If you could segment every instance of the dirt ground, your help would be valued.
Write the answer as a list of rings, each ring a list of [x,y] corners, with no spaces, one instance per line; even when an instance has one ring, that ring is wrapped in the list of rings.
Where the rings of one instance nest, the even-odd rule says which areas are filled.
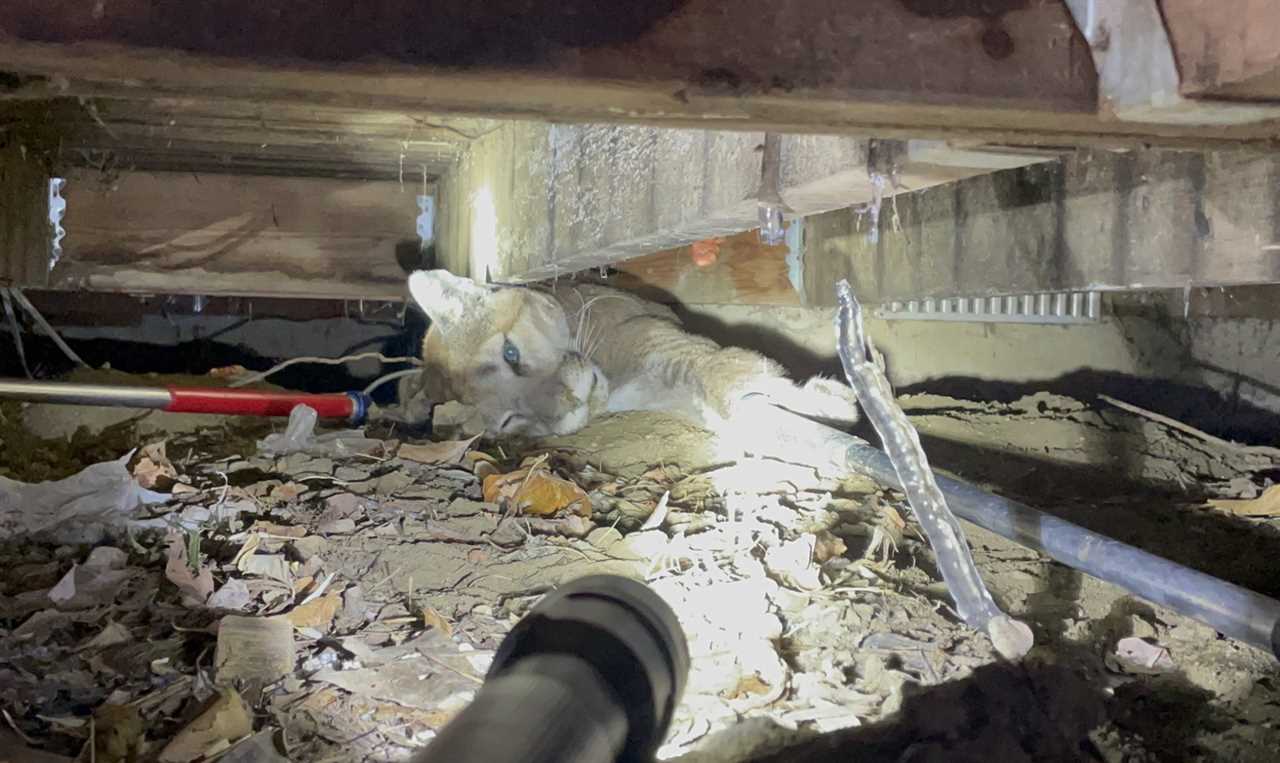
[[[624,414],[603,419],[572,437],[521,446],[474,441],[436,443],[383,426],[275,454],[259,441],[284,425],[218,420],[198,429],[155,413],[144,429],[126,422],[47,443],[29,429],[51,413],[0,409],[0,474],[24,483],[72,477],[94,463],[122,458],[76,486],[99,503],[50,518],[19,518],[45,495],[1,480],[22,505],[0,506],[0,747],[20,761],[93,760],[400,761],[429,740],[473,696],[502,637],[546,590],[582,574],[607,571],[644,579],[672,605],[685,629],[693,660],[688,686],[661,758],[692,763],[850,759],[870,761],[993,760],[1077,761],[1273,760],[1280,747],[1280,694],[1274,658],[967,524],[976,562],[1000,606],[1033,627],[1037,647],[1017,665],[998,660],[988,639],[960,623],[903,497],[860,478],[772,460],[725,461],[706,433],[659,414]],[[933,397],[905,399],[936,466],[1056,514],[1270,595],[1280,595],[1276,494],[1266,492],[1280,453],[1223,442],[1105,401],[1088,404],[1046,394],[1000,405]]]

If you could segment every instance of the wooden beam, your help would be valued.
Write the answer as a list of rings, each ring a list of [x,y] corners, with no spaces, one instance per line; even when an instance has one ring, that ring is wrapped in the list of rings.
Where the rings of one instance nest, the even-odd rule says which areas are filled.
[[[406,270],[397,261],[397,246],[405,242],[416,246],[417,186],[400,187],[396,182],[131,172],[107,177],[83,170],[68,177],[65,252],[52,274],[51,287],[139,293],[401,299]]]
[[[896,211],[887,204],[878,217],[837,212],[806,219],[805,285],[808,298],[813,305],[834,305],[833,283],[848,277],[861,299],[873,304],[928,297],[994,296],[1056,290],[1186,288],[1280,283],[1280,159],[1236,153],[1203,154],[1149,151],[1128,153],[1081,152],[1060,163],[1043,164],[963,180],[950,186],[897,196]]]
[[[1196,97],[1214,97],[1250,101],[1280,101],[1280,5],[1266,0],[1160,0],[1161,10],[1178,60],[1183,94]]]
[[[378,112],[284,104],[165,98],[80,100],[63,97],[46,103],[39,117],[43,130],[58,136],[59,160],[72,165],[92,165],[105,161],[104,155],[92,159],[85,154],[110,155],[113,165],[138,169],[211,171],[309,176],[325,175],[403,180],[419,184],[424,173],[430,182],[449,170],[473,137],[480,137],[497,127],[488,120],[453,118],[423,113]]]
[[[919,0],[672,0],[602,4],[592,0],[569,0],[554,7],[506,0],[479,5],[459,0],[382,0],[353,6],[321,3],[279,5],[252,0],[116,0],[88,8],[79,0],[10,0],[0,23],[0,67],[31,79],[15,78],[9,97],[193,95],[368,108],[578,121],[636,122],[701,128],[868,134],[899,138],[965,137],[1006,144],[1071,145],[1099,143],[1271,147],[1280,132],[1277,122],[1218,127],[1114,122],[1098,117],[1096,80],[1089,52],[1061,1],[1013,0],[936,3]]]
[[[41,154],[23,144],[19,138],[0,129],[0,286],[41,287],[47,284],[51,255],[51,230],[48,217],[49,175]]]

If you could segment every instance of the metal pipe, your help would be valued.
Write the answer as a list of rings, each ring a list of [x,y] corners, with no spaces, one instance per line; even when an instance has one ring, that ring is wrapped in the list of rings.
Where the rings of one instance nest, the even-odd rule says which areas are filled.
[[[1280,658],[1280,601],[1276,600],[1155,555],[1015,501],[1007,499],[941,474],[935,476],[954,514],[1003,537],[1046,554],[1050,558],[1122,588],[1142,598],[1203,623],[1229,637],[1248,643]],[[845,453],[851,467],[894,489],[900,487],[889,459],[883,452],[864,443],[850,443]]]
[[[1139,597],[1210,626],[1222,634],[1254,646],[1280,658],[1280,601],[1193,569],[945,475],[934,474],[951,510],[959,517],[1003,537],[1040,552],[1061,563],[1126,590]],[[888,455],[858,438],[798,416],[780,411],[766,420],[776,436],[772,439],[780,457],[811,459],[812,464],[859,472],[892,489],[902,488]]]
[[[219,388],[143,387],[45,382],[0,379],[0,398],[37,403],[126,407],[162,410],[166,412],[275,417],[287,417],[297,405],[309,405],[322,418],[343,418],[354,424],[365,423],[372,406],[369,397],[362,392],[315,394]]]
[[[164,410],[169,406],[172,399],[168,390],[164,388],[134,387],[111,385],[59,383],[53,382],[37,382],[0,379],[0,399],[16,400],[36,403],[57,404],[115,406]]]

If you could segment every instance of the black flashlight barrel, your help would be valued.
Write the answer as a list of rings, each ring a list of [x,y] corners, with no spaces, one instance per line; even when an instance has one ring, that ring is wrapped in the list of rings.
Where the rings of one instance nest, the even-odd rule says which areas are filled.
[[[511,670],[487,681],[475,700],[432,741],[414,763],[614,763],[624,746],[628,732],[628,715],[610,692],[602,676],[584,660],[563,654],[533,655],[512,666]]]
[[[512,629],[498,649],[486,680],[471,704],[448,724],[414,761],[418,763],[650,763],[667,733],[689,669],[688,646],[675,614],[659,596],[642,583],[618,576],[596,575],[573,580],[550,593]]]

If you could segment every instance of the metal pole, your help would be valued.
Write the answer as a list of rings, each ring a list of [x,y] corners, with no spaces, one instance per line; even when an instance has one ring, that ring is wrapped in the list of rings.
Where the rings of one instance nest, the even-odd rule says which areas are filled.
[[[18,400],[37,403],[112,406],[139,408],[164,409],[171,404],[171,393],[165,388],[86,384],[9,380],[0,379],[0,399]]]

